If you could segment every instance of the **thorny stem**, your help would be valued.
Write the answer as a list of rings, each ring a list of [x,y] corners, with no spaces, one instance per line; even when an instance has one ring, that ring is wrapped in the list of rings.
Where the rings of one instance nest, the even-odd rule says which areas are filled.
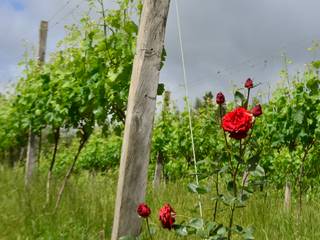
[[[242,161],[242,140],[240,140],[239,147],[239,155],[240,159],[238,161],[237,165],[235,169],[232,173],[232,181],[233,186],[234,198],[237,198],[237,185],[236,180],[240,165]],[[232,230],[234,215],[235,210],[236,206],[236,205],[234,202],[231,208],[231,213],[229,221],[229,227],[228,236],[228,240],[230,240],[232,235]]]
[[[231,214],[229,224],[229,225],[228,240],[230,240],[232,235],[232,231],[231,229],[233,224],[233,220],[235,208],[235,204],[234,203],[231,209]]]
[[[248,107],[250,95],[250,88],[248,88],[248,90],[246,102],[244,106],[245,109],[249,108]]]

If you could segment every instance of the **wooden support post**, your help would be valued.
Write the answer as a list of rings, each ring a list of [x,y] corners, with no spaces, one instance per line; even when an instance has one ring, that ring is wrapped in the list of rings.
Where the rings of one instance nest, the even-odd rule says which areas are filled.
[[[284,206],[285,211],[289,212],[291,207],[291,184],[287,179],[285,187]]]
[[[163,153],[160,148],[157,154],[157,159],[154,176],[153,185],[154,189],[159,188],[161,183],[162,180],[163,182],[164,174],[164,165],[165,157]],[[165,91],[163,96],[162,115],[162,121],[166,121],[166,114],[169,109],[170,103],[170,95],[171,95],[170,91]]]
[[[31,124],[29,131],[28,145],[27,156],[26,166],[25,179],[25,183],[26,187],[28,185],[35,174],[37,167],[37,163],[38,159],[37,155],[38,151],[38,145],[39,139],[37,135],[32,131],[32,126]],[[45,60],[46,45],[47,39],[48,26],[48,22],[44,21],[41,21],[40,27],[39,40],[38,62],[38,63],[40,67],[44,64]]]
[[[112,240],[117,240],[122,236],[138,236],[141,230],[141,220],[136,213],[137,205],[145,200],[145,196],[147,184],[147,173],[149,161],[151,140],[156,103],[157,90],[159,79],[161,56],[163,50],[166,25],[170,2],[170,0],[144,0],[143,8],[140,22],[136,53],[133,65],[126,120],[122,149],[116,201],[112,235]]]

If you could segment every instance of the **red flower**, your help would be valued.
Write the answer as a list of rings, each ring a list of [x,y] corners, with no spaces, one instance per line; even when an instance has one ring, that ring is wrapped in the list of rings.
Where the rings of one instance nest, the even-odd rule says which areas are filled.
[[[245,88],[251,89],[252,87],[253,89],[253,80],[250,78],[248,78],[245,83]]]
[[[175,221],[176,213],[171,206],[167,203],[160,209],[159,214],[159,220],[161,221],[163,228],[167,228],[167,229],[171,230]]]
[[[255,106],[254,106],[252,110],[251,109],[251,113],[253,114],[253,116],[257,117],[261,115],[262,115],[262,108],[260,104],[259,104]]]
[[[137,212],[140,217],[145,218],[149,217],[150,213],[151,215],[151,210],[148,206],[147,204],[143,203],[139,204],[139,205],[137,209]]]
[[[224,102],[225,104],[225,97],[222,92],[219,92],[216,96],[216,103],[219,105],[223,104]]]
[[[226,131],[230,133],[230,137],[236,139],[241,139],[246,137],[248,132],[252,126],[253,119],[253,115],[243,107],[239,107],[234,110],[233,111],[228,113],[223,117],[222,122],[222,128]]]

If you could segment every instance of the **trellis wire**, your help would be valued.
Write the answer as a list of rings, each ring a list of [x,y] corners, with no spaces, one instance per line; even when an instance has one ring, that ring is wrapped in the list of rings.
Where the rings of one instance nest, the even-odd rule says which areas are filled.
[[[188,112],[189,122],[189,126],[191,139],[193,156],[194,166],[195,175],[196,181],[196,183],[199,187],[199,181],[197,163],[195,150],[195,146],[193,132],[192,122],[191,109],[189,99],[189,94],[188,87],[186,70],[184,53],[182,37],[182,33],[181,26],[179,8],[178,0],[175,0],[177,23],[179,39],[181,55],[182,67],[183,71],[183,75],[185,92],[186,101]],[[198,202],[201,219],[203,216],[202,206],[200,194],[198,192]]]

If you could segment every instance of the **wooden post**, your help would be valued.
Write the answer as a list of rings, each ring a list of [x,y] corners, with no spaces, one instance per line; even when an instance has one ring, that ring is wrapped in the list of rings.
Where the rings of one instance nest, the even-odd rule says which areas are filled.
[[[138,204],[145,200],[145,196],[147,184],[147,173],[149,161],[152,130],[156,105],[157,90],[159,79],[161,56],[163,50],[166,25],[170,2],[170,0],[144,0],[144,3],[140,23],[135,59],[134,59],[129,96],[126,121],[122,149],[116,201],[112,235],[112,240],[117,240],[122,236],[138,236],[141,230],[141,220],[136,212]]]
[[[288,180],[286,181],[285,190],[284,203],[284,207],[285,211],[289,212],[291,207],[291,184]]]
[[[159,187],[164,176],[163,177],[164,167],[164,161],[165,161],[163,152],[160,149],[157,154],[157,159],[154,176],[153,185],[153,186],[155,189]],[[164,93],[162,111],[162,121],[166,121],[166,117],[165,115],[169,108],[170,102],[170,95],[171,95],[170,91],[165,91]]]
[[[29,131],[28,145],[27,154],[26,168],[25,177],[25,185],[29,185],[30,182],[34,175],[37,168],[37,164],[38,156],[37,158],[39,137],[32,131],[32,126],[31,124]],[[44,64],[45,60],[45,56],[47,39],[48,26],[48,22],[42,20],[40,25],[39,40],[38,62],[38,63],[40,67]]]

